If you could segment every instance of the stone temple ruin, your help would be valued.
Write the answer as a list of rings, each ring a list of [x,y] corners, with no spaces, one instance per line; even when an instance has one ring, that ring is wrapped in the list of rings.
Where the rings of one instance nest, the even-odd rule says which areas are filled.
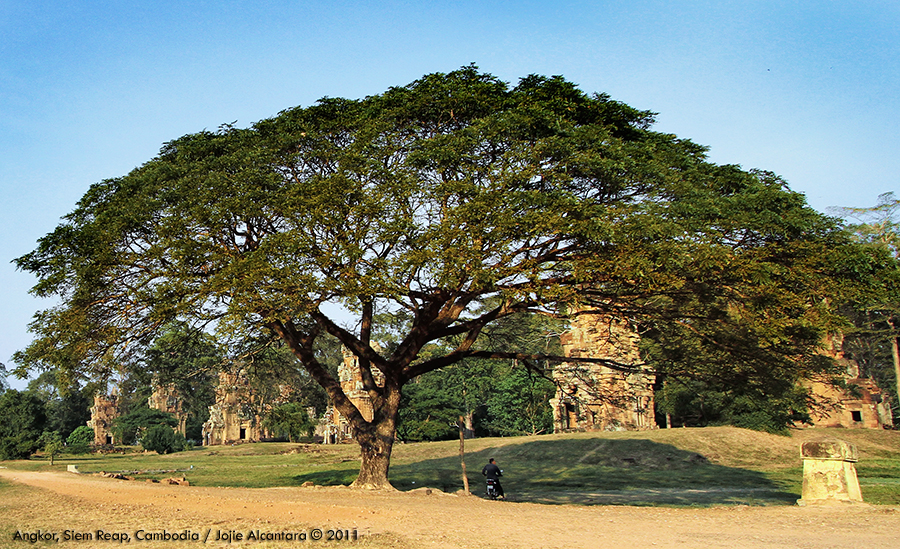
[[[570,362],[557,366],[552,374],[558,390],[550,402],[554,417],[554,431],[640,430],[657,428],[654,409],[654,375],[640,372],[623,371],[609,366],[627,366],[640,364],[637,332],[627,320],[603,315],[578,315],[567,332],[560,337],[565,356],[607,360],[610,364]],[[262,395],[251,386],[249,379],[242,371],[222,371],[219,376],[215,404],[209,407],[210,417],[203,427],[203,445],[212,445],[265,440],[271,436],[261,425],[262,420],[271,409],[290,400],[291,387],[275,386],[273,395]],[[872,379],[860,377],[858,364],[846,358],[841,350],[842,340],[838,335],[823,343],[823,352],[846,367],[845,382],[851,390],[844,390],[816,381],[806,383],[816,399],[827,404],[813,413],[813,426],[880,429],[893,426],[889,400]],[[344,347],[342,362],[338,369],[339,380],[346,395],[368,420],[374,415],[370,396],[364,390],[358,358]],[[88,426],[94,430],[94,445],[116,444],[110,423],[119,415],[118,396],[112,394],[95,396]],[[329,406],[316,429],[316,437],[328,444],[352,441],[351,428],[347,420],[333,406]],[[184,433],[187,418],[175,385],[160,385],[154,379],[153,392],[148,401],[149,407],[173,413],[179,421],[178,431]],[[383,385],[383,373],[373,368],[372,372],[378,385]]]
[[[888,395],[879,388],[873,379],[860,377],[860,370],[858,362],[846,358],[843,352],[843,338],[839,335],[828,338],[823,344],[822,352],[833,359],[845,369],[844,380],[849,390],[844,390],[819,381],[811,381],[806,384],[817,398],[824,403],[823,407],[812,412],[813,427],[867,428],[872,429],[888,428],[893,426],[893,419]]]
[[[119,409],[118,396],[115,394],[103,395],[98,394],[94,396],[94,404],[91,408],[91,419],[86,423],[94,432],[94,439],[93,444],[98,446],[115,444],[117,442],[114,437],[112,430],[112,423],[119,415]]]
[[[623,372],[598,363],[562,363],[553,372],[558,391],[550,402],[554,415],[554,431],[637,430],[656,428],[653,394],[654,375]],[[844,380],[849,390],[844,390],[819,381],[806,382],[815,400],[824,404],[812,414],[812,427],[868,428],[875,429],[888,428],[893,425],[888,395],[880,390],[874,380],[860,377],[858,364],[843,355],[841,336],[834,336],[823,342],[822,352],[847,368]],[[566,356],[605,359],[616,365],[626,366],[641,363],[638,349],[639,337],[628,321],[601,315],[578,315],[568,331],[560,339]]]
[[[339,380],[343,391],[367,421],[372,419],[374,412],[372,401],[363,388],[363,381],[358,357],[352,354],[346,347],[342,347],[343,360],[338,369]],[[329,406],[317,430],[316,434],[321,437],[326,444],[349,442],[352,438],[351,428],[348,422],[334,406]],[[372,374],[377,385],[384,386],[384,375],[376,368],[372,368]],[[379,347],[373,343],[373,347],[376,351],[380,351]]]
[[[888,397],[877,385],[873,379],[859,377],[858,365],[849,360],[850,364],[845,381],[851,389],[846,392],[832,386],[816,382],[810,383],[814,394],[836,405],[829,406],[812,414],[813,426],[820,427],[865,428],[873,429],[889,428],[894,425]]]
[[[120,443],[115,438],[112,427],[113,421],[121,415],[119,398],[115,390],[109,394],[96,394],[91,409],[91,418],[86,425],[94,431],[94,444],[100,446]],[[148,400],[149,408],[171,413],[175,416],[178,422],[176,430],[185,435],[187,415],[183,410],[183,402],[174,384],[161,385],[155,375],[151,384],[152,392]]]
[[[272,436],[262,425],[262,419],[274,408],[289,401],[293,389],[286,385],[278,385],[273,396],[262,395],[251,385],[250,380],[243,370],[233,372],[225,371],[220,372],[218,384],[215,393],[215,404],[209,407],[210,416],[203,426],[203,445],[218,445],[239,442],[258,442]]]
[[[556,395],[550,401],[554,416],[554,432],[579,430],[641,430],[657,428],[654,416],[654,375],[637,372],[624,372],[599,363],[573,362],[561,364],[554,369],[553,377],[557,387]],[[583,314],[576,317],[569,331],[561,336],[561,343],[566,357],[590,358],[608,360],[611,365],[631,366],[639,364],[638,335],[628,321],[608,316]]]
[[[293,389],[285,385],[276,386],[274,395],[261,395],[254,389],[245,373],[239,370],[234,372],[220,371],[215,404],[209,407],[210,417],[203,427],[203,445],[229,444],[236,442],[254,442],[269,438],[271,434],[261,426],[262,420],[271,409],[289,401]],[[94,430],[94,445],[117,444],[112,429],[112,423],[121,414],[119,397],[114,393],[106,395],[95,395],[88,426]],[[177,420],[176,430],[185,435],[188,416],[182,398],[174,384],[160,384],[155,377],[151,384],[152,392],[148,400],[148,407],[173,414]]]
[[[154,376],[151,383],[152,394],[148,399],[148,407],[154,409],[169,413],[176,417],[177,422],[176,431],[186,436],[186,426],[188,415],[184,410],[183,403],[183,399],[173,383],[163,385],[159,383],[158,376]]]

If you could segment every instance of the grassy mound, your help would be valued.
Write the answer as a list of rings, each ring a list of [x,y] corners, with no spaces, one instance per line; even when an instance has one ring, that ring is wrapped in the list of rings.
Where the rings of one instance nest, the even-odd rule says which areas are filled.
[[[504,487],[513,500],[550,503],[655,505],[792,504],[800,497],[802,467],[799,452],[801,442],[826,437],[839,438],[857,445],[861,456],[857,468],[865,501],[877,504],[900,504],[900,431],[808,429],[781,436],[729,427],[626,432],[600,432],[467,440],[465,457],[471,491],[480,495],[484,488],[480,469],[493,456],[504,471]],[[72,463],[83,472],[117,471],[139,479],[186,476],[192,485],[258,487],[350,484],[358,471],[358,451],[355,445],[334,446],[265,443],[197,448],[191,451],[165,455],[135,453],[61,457],[52,468],[44,458],[2,463],[7,467],[37,470],[63,470]],[[458,441],[395,445],[391,473],[393,486],[405,491],[426,486],[452,492],[463,488]]]

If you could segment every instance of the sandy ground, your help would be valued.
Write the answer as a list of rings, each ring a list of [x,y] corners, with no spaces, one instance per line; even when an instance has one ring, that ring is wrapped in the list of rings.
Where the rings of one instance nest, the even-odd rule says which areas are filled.
[[[173,486],[63,473],[37,473],[0,469],[0,477],[15,484],[0,491],[0,525],[13,534],[0,539],[0,548],[36,546],[13,538],[16,532],[56,533],[60,547],[111,547],[116,540],[61,541],[65,531],[88,533],[96,539],[96,531],[125,534],[141,547],[295,547],[325,544],[311,539],[318,528],[326,538],[338,531],[355,539],[335,541],[331,545],[413,548],[451,547],[468,548],[751,548],[834,548],[897,549],[900,545],[900,508],[859,505],[800,507],[763,507],[663,508],[604,506],[547,505],[497,501],[418,490],[413,492],[370,492],[333,487],[247,489]],[[134,538],[140,529],[147,533],[187,533],[199,537],[195,541],[146,543]],[[307,540],[273,539],[281,532],[307,535]],[[264,540],[246,538],[256,530]]]

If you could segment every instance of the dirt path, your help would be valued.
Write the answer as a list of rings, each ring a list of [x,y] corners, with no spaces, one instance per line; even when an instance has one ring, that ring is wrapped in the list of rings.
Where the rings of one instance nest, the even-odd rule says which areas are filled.
[[[838,548],[895,549],[900,546],[900,509],[868,506],[808,507],[720,507],[704,509],[553,505],[489,501],[437,492],[373,493],[341,488],[303,488],[249,489],[170,486],[62,473],[37,473],[0,469],[0,478],[14,483],[14,487],[0,488],[0,504],[3,527],[12,532],[41,528],[62,537],[64,530],[95,533],[97,529],[127,533],[133,543],[136,530],[173,533],[188,530],[202,538],[210,531],[206,542],[139,544],[143,547],[287,547],[309,545],[312,541],[246,541],[247,532],[259,530],[264,535],[298,531],[310,535],[313,529],[355,531],[360,539],[339,545],[415,548],[448,547],[471,548],[691,548]],[[110,542],[73,541],[58,544],[62,547],[110,547]],[[12,540],[4,534],[0,547],[32,547],[28,541]],[[233,531],[245,538],[227,543],[214,538]]]

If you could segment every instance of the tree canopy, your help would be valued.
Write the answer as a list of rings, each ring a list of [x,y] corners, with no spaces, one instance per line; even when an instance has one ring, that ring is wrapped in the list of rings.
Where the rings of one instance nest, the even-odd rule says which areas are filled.
[[[299,403],[295,402],[288,402],[272,409],[263,422],[263,426],[268,429],[277,436],[286,438],[291,442],[298,442],[304,437],[311,437],[315,427],[314,423],[307,413],[305,408]]]
[[[134,409],[114,419],[112,423],[112,428],[116,439],[127,444],[134,444],[139,443],[143,435],[154,426],[162,425],[171,431],[176,427],[178,422],[173,414],[159,410],[150,408],[145,405]]]
[[[39,448],[38,440],[44,430],[46,423],[46,416],[43,403],[35,394],[8,389],[0,397],[0,460],[15,459],[26,459]]]
[[[657,347],[657,361],[688,369],[695,351],[724,375],[738,364],[738,379],[765,379],[771,357],[784,379],[820,368],[810,357],[823,332],[838,322],[828,301],[866,265],[850,261],[849,242],[833,221],[812,210],[775,175],[710,164],[701,145],[651,130],[653,115],[600,94],[588,94],[561,77],[527,76],[512,86],[470,65],[448,74],[438,73],[360,100],[326,98],[309,107],[295,107],[244,129],[229,125],[166,142],[158,156],[124,176],[94,184],[56,230],[41,239],[36,250],[16,260],[19,268],[36,274],[35,295],[61,297],[61,305],[38,313],[31,327],[36,341],[15,356],[20,368],[51,366],[106,375],[161,328],[177,320],[238,340],[268,334],[283,341],[351,423],[363,457],[358,486],[386,486],[402,386],[421,374],[471,358],[513,358],[525,364],[561,358],[493,346],[481,333],[496,320],[522,314],[616,314],[639,320],[661,342],[686,337],[694,346]],[[318,357],[316,343],[327,334],[359,357],[364,389],[373,401],[374,416],[364,417]],[[404,313],[410,322],[387,352],[373,342],[379,312]],[[608,363],[630,371],[647,365]],[[442,352],[424,352],[440,341]]]
[[[831,209],[837,214],[849,220],[847,227],[852,233],[854,239],[874,249],[871,255],[881,259],[873,262],[875,269],[874,283],[869,285],[869,290],[848,303],[847,314],[854,322],[856,329],[849,332],[848,349],[864,370],[864,374],[875,378],[882,388],[891,388],[895,421],[900,418],[900,344],[900,201],[893,192],[880,194],[877,205],[870,207],[844,207]]]
[[[141,445],[145,450],[154,451],[160,454],[165,454],[183,451],[187,445],[184,437],[181,433],[177,432],[171,427],[161,423],[157,423],[147,428],[141,439]]]
[[[223,367],[224,357],[213,336],[199,329],[191,329],[182,322],[163,327],[149,345],[137,349],[122,360],[117,389],[121,409],[128,410],[143,407],[154,390],[154,385],[174,387],[181,400],[182,411],[185,415],[185,438],[202,441],[202,425],[209,417],[209,406],[215,402],[214,389],[218,371]]]
[[[859,241],[870,244],[886,250],[896,258],[900,259],[900,199],[896,198],[893,191],[879,195],[877,205],[870,207],[836,207],[831,209],[835,214],[850,220],[848,227]]]

